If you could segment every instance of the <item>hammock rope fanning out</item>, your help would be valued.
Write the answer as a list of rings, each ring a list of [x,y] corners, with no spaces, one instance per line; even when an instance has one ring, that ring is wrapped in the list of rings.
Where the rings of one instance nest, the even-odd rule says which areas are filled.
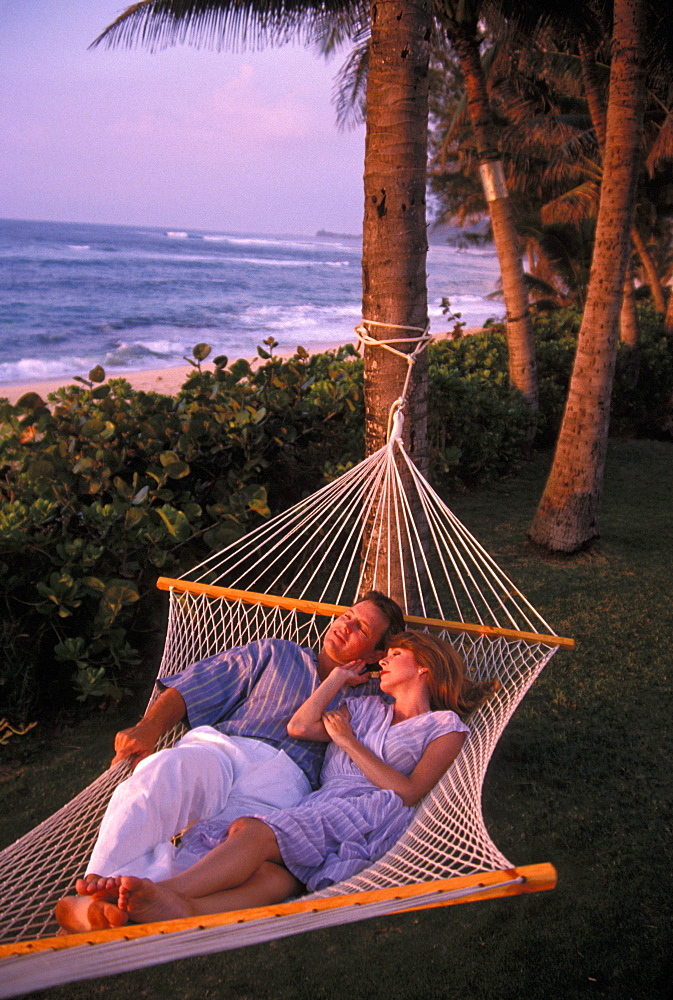
[[[103,775],[79,796],[0,855],[0,996],[10,996],[46,985],[113,972],[230,947],[377,914],[384,902],[352,906],[366,892],[388,893],[387,913],[411,907],[394,902],[395,891],[440,880],[490,877],[507,894],[552,886],[546,871],[544,884],[525,880],[491,840],[481,814],[481,789],[494,747],[518,703],[558,647],[573,643],[559,637],[436,494],[411,462],[402,445],[398,426],[387,445],[333,482],[201,563],[183,579],[158,583],[170,592],[167,635],[159,677],[169,675],[220,651],[272,635],[317,648],[335,613],[372,587],[388,593],[395,574],[404,581],[407,618],[412,628],[431,628],[458,647],[475,679],[499,678],[500,689],[467,719],[472,733],[452,767],[420,805],[410,827],[391,851],[358,875],[298,902],[314,901],[314,909],[237,921],[198,931],[194,926],[170,933],[135,924],[105,933],[94,949],[63,939],[47,954],[32,955],[43,937],[55,934],[53,906],[84,871],[105,806],[116,784],[129,773],[126,763]],[[161,745],[170,745],[181,733],[176,729]]]

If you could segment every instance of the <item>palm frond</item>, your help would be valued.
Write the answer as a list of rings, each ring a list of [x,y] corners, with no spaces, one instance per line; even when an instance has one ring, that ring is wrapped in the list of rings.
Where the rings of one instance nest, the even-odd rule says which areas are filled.
[[[343,129],[357,126],[366,120],[366,87],[369,62],[369,33],[367,29],[360,41],[356,43],[336,75],[332,98],[336,109],[338,126]]]
[[[313,23],[311,42],[323,56],[330,57],[346,44],[352,44],[358,47],[368,42],[370,35],[370,21],[369,10],[365,3],[353,0],[338,15],[333,11],[326,11],[324,18],[319,16]]]
[[[582,184],[548,202],[541,208],[541,217],[543,222],[547,224],[556,223],[569,223],[576,225],[587,219],[593,219],[597,216],[599,193],[599,186],[593,181],[587,181]]]
[[[155,51],[179,44],[234,50],[241,48],[260,48],[266,45],[281,45],[293,41],[310,44],[317,25],[329,17],[346,22],[353,19],[353,9],[359,5],[341,0],[141,0],[128,8],[93,41],[92,47],[99,46],[132,48],[138,46]]]
[[[646,162],[646,166],[650,177],[654,175],[656,169],[666,163],[673,159],[673,111],[669,111],[650,149]]]

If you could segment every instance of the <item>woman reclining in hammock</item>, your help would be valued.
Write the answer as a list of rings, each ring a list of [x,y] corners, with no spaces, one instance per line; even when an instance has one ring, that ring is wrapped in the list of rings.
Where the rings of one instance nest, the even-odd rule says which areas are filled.
[[[390,699],[373,696],[346,699],[338,710],[325,713],[325,708],[354,672],[361,673],[363,661],[334,669],[289,721],[288,734],[299,738],[331,742],[321,772],[321,789],[307,796],[299,805],[237,819],[225,830],[213,820],[195,823],[182,838],[191,851],[203,851],[203,856],[185,872],[161,882],[124,875],[78,884],[79,895],[61,900],[55,909],[58,922],[66,932],[114,926],[130,921],[148,922],[275,904],[306,889],[313,892],[357,873],[392,847],[412,820],[415,805],[430,791],[458,755],[469,731],[458,715],[469,713],[497,687],[497,682],[473,683],[466,677],[461,657],[449,644],[429,634],[409,631],[394,636],[381,663],[380,688]]]

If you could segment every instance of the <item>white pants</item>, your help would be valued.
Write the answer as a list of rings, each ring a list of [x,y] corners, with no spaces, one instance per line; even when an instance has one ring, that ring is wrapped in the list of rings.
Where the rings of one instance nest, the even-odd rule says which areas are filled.
[[[105,814],[87,871],[103,876],[125,874],[162,880],[182,871],[195,860],[179,853],[170,839],[196,821],[218,817],[229,823],[238,817],[258,812],[266,807],[286,807],[296,805],[311,789],[307,777],[285,752],[253,738],[225,735],[205,725],[189,731],[173,748],[161,750],[140,762],[133,774],[115,789]]]

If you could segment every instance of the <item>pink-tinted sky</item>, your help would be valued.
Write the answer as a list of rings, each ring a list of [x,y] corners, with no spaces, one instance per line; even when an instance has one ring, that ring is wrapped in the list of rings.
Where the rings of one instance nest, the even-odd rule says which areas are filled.
[[[0,93],[0,217],[131,224],[276,233],[312,233],[319,229],[355,233],[361,231],[364,128],[343,132],[337,129],[331,95],[338,61],[327,62],[302,47],[233,53],[179,46],[153,54],[144,49],[87,50],[92,40],[126,5],[118,0],[0,0]]]

